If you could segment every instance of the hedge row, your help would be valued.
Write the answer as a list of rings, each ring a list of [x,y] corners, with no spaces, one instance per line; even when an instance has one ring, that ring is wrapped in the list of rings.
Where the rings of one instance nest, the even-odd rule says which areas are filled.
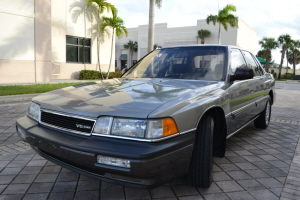
[[[79,74],[79,79],[82,80],[101,79],[100,73],[99,71],[91,70],[81,70]],[[109,75],[109,79],[113,78],[117,78],[121,77],[122,73],[123,72],[119,71],[117,72],[110,72]],[[107,73],[103,72],[102,71],[102,75],[105,80],[107,76]]]

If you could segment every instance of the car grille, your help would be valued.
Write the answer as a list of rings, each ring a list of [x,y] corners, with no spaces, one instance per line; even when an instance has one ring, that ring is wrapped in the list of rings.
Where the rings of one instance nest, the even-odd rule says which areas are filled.
[[[86,119],[79,117],[70,116],[57,113],[48,112],[43,110],[41,113],[41,124],[55,128],[68,131],[71,132],[86,135],[90,135],[92,131],[95,121],[93,120]]]

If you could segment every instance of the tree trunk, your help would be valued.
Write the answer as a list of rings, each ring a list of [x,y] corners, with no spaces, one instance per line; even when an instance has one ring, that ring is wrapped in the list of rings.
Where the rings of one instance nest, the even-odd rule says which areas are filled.
[[[298,51],[294,50],[293,55],[293,75],[295,75],[296,63],[296,52]]]
[[[284,58],[286,49],[285,44],[282,49],[281,60],[279,67],[278,78],[279,79],[281,79],[281,72]]]
[[[221,42],[221,35],[220,31],[221,29],[221,25],[219,21],[219,25],[218,36],[218,43],[220,46]]]
[[[288,72],[288,50],[286,50],[286,54],[287,62],[286,71],[286,75]]]
[[[130,59],[131,58],[130,68],[133,64],[133,50],[129,53],[131,53],[130,57],[131,55]],[[129,68],[128,67],[128,69],[129,69]]]
[[[266,57],[266,72],[270,73],[269,72],[269,63],[271,59],[271,51],[270,50],[266,50],[267,57],[266,55],[267,59]]]
[[[100,65],[100,12],[98,12],[97,28],[97,65],[98,65],[101,79],[103,79],[103,77]],[[97,68],[97,67],[96,65],[96,70]]]
[[[201,38],[201,44],[204,44],[205,43],[205,39],[203,38]]]
[[[153,50],[154,40],[154,23],[155,11],[154,13],[155,7],[155,0],[148,0],[150,1],[149,4],[149,17],[148,34],[148,53],[152,51]]]
[[[112,40],[111,47],[111,53],[109,66],[106,78],[106,81],[108,79],[110,71],[112,58],[113,52],[113,48],[114,34],[115,29],[113,28]]]

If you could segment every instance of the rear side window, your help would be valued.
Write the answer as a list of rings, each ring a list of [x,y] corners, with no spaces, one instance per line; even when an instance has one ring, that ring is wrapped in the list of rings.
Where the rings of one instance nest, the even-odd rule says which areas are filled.
[[[231,58],[230,73],[233,75],[235,72],[237,68],[243,67],[247,67],[246,63],[242,54],[240,50],[238,49],[231,49]]]
[[[254,76],[259,76],[263,75],[262,71],[261,70],[255,61],[253,57],[250,52],[244,51],[243,52],[247,63],[247,67],[252,68],[254,72]]]

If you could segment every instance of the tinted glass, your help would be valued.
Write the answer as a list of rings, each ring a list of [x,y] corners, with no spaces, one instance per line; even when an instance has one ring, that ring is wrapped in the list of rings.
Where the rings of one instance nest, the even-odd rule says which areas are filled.
[[[223,80],[224,74],[223,74],[225,66],[225,47],[204,46],[206,47],[185,47],[160,49],[153,52],[144,58],[127,72],[123,77],[132,78],[167,78],[182,79],[205,80],[219,81]]]
[[[92,46],[90,45],[91,41],[90,39],[84,39],[84,45],[87,46]]]
[[[91,63],[90,58],[91,58],[90,53],[90,47],[84,47],[84,62],[87,63]]]
[[[262,76],[264,73],[265,73],[263,69],[263,68],[260,63],[255,56],[252,55],[252,56],[255,61],[258,68],[258,72],[259,70]]]
[[[83,47],[79,47],[79,62],[84,63],[84,48]]]
[[[66,55],[67,59],[66,57],[67,62],[78,62],[78,47],[76,46],[71,46],[67,45],[66,51]]]
[[[83,45],[83,39],[82,38],[78,38],[79,43],[77,44],[82,45]]]
[[[247,64],[248,67],[253,69],[254,73],[254,76],[258,76],[262,75],[261,72],[258,67],[257,64],[253,58],[251,54],[251,53],[244,51],[243,51]]]
[[[78,38],[71,37],[67,37],[66,39],[66,43],[69,44],[73,44],[77,45],[78,43]]]
[[[234,74],[237,68],[243,67],[247,67],[246,63],[244,59],[240,50],[238,49],[231,49],[231,64],[230,66],[231,72],[229,73]]]

